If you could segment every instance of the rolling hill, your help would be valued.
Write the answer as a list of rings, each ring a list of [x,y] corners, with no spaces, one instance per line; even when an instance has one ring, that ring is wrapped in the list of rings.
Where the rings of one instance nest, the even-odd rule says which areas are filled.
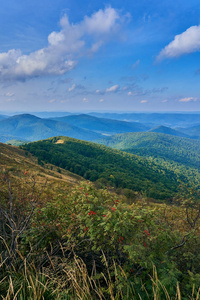
[[[135,191],[145,191],[149,197],[157,199],[165,199],[171,197],[176,192],[177,184],[177,177],[175,173],[155,164],[150,160],[145,158],[136,156],[132,154],[128,154],[121,151],[115,150],[105,146],[89,142],[82,141],[66,137],[55,137],[49,139],[24,145],[23,148],[37,157],[39,162],[50,163],[70,171],[92,181],[106,182],[118,189],[129,189]],[[184,175],[182,175],[182,180],[184,180]]]
[[[190,136],[182,132],[180,132],[176,130],[169,127],[164,126],[160,125],[161,126],[158,126],[150,130],[149,131],[149,132],[153,132],[167,134],[180,137],[190,138]]]
[[[7,118],[0,121],[0,135],[8,135],[13,137],[7,140],[16,139],[23,139],[31,141],[35,141],[59,135],[65,135],[71,137],[92,141],[97,139],[101,137],[101,135],[92,131],[83,129],[77,127],[63,122],[59,122],[51,120],[44,119],[28,114],[21,114],[23,115],[18,115]]]
[[[200,171],[200,141],[186,138],[177,137],[170,135],[159,133],[150,132],[146,133],[133,133],[121,134],[110,137],[108,137],[101,141],[101,143],[107,146],[124,151],[130,153],[138,155],[147,157],[160,158],[164,161],[169,161],[181,164],[185,166],[195,168]]]
[[[122,121],[96,117],[84,114],[79,114],[81,115],[73,115],[64,117],[54,118],[54,120],[68,123],[69,124],[85,129],[106,134],[112,134],[130,132],[142,132],[151,129],[147,126],[137,122],[130,122]]]
[[[199,124],[191,127],[183,128],[178,128],[179,131],[183,132],[183,133],[188,135],[195,139],[200,139],[200,126]]]

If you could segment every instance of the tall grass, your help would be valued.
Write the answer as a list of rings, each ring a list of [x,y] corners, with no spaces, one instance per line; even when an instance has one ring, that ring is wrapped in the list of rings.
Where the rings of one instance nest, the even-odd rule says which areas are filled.
[[[177,300],[186,299],[181,293],[178,282],[175,297],[171,296],[159,280],[155,266],[153,266],[153,276],[150,278],[151,284],[147,291],[145,282],[140,282],[139,287],[132,281],[128,278],[124,270],[113,261],[112,266],[109,266],[104,255],[103,258],[105,269],[104,273],[97,273],[97,269],[94,262],[90,275],[87,269],[86,264],[74,254],[73,258],[59,257],[50,257],[48,254],[48,261],[42,266],[41,262],[43,258],[40,259],[40,265],[37,260],[28,261],[20,255],[9,266],[1,256],[0,271],[0,295],[2,300],[37,300],[44,299],[67,300],[98,300],[105,300],[109,299],[114,300],[144,300],[148,299],[157,300]],[[193,300],[200,300],[200,287],[196,295],[194,286],[191,295],[188,299]]]

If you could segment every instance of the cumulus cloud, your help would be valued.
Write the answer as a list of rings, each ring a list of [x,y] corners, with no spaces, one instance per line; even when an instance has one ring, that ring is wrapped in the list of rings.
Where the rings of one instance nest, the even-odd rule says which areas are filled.
[[[171,58],[178,57],[182,55],[200,51],[200,25],[196,26],[192,26],[182,33],[178,35],[175,36],[174,40],[167,45],[160,53],[157,58],[158,61],[163,59],[166,58]]]
[[[100,99],[99,102],[104,102],[104,99]]]
[[[140,103],[147,103],[149,101],[145,100],[141,100]]]
[[[178,101],[180,102],[186,102],[197,101],[197,98],[191,97],[185,97],[187,98],[183,98]]]
[[[38,50],[27,55],[24,55],[21,50],[12,49],[7,52],[0,53],[0,74],[2,79],[19,80],[23,80],[34,77],[52,75],[61,75],[73,69],[77,63],[77,58],[83,55],[87,55],[91,52],[96,52],[104,43],[109,41],[117,32],[124,19],[117,10],[111,7],[108,7],[103,10],[101,9],[90,16],[85,16],[82,22],[71,24],[66,14],[61,18],[60,22],[61,30],[58,32],[55,31],[49,34],[47,47]]]
[[[119,85],[115,85],[111,86],[111,87],[106,89],[106,92],[117,92],[119,89]]]
[[[83,99],[84,104],[85,103],[89,102],[88,101],[88,100],[85,96]]]

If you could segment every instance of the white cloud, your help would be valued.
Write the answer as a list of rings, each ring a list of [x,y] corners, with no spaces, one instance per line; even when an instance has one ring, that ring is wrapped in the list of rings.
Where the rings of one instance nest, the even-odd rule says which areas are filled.
[[[73,69],[77,63],[77,57],[84,55],[88,55],[89,52],[96,52],[103,44],[111,39],[118,30],[120,25],[124,22],[125,18],[120,15],[118,11],[111,7],[108,7],[103,10],[101,9],[90,16],[85,16],[83,21],[71,25],[68,18],[65,14],[60,21],[61,30],[58,32],[55,31],[49,34],[47,47],[38,50],[27,55],[25,55],[19,50],[13,49],[4,53],[0,53],[0,75],[2,79],[17,80],[25,80],[25,79],[39,76],[56,75],[61,75]]]
[[[168,100],[162,100],[163,104],[164,103],[168,102]]]
[[[104,102],[104,99],[100,99],[99,102]]]
[[[141,100],[140,103],[147,103],[149,101],[145,100]]]
[[[12,97],[16,94],[14,93],[8,92],[4,95],[7,97]]]
[[[134,94],[130,91],[126,94],[129,96],[133,95]]]
[[[87,103],[88,101],[88,99],[84,97],[83,100],[84,103]]]
[[[197,101],[197,98],[191,97],[186,97],[188,98],[183,98],[178,101],[180,102],[186,102]]]
[[[76,87],[76,84],[73,84],[68,90],[69,92],[73,91]]]
[[[175,36],[174,40],[167,45],[160,53],[157,58],[157,60],[161,60],[165,58],[171,58],[178,57],[182,55],[195,52],[200,51],[200,25],[198,26],[192,26],[182,33],[178,35]]]
[[[111,86],[111,87],[106,89],[106,92],[117,92],[119,89],[119,85],[113,85],[115,86]]]

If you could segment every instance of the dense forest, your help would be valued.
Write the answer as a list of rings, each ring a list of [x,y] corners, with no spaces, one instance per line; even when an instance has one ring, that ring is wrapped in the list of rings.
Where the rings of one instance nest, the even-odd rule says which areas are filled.
[[[53,138],[24,145],[23,148],[38,157],[39,163],[50,163],[79,175],[91,181],[96,181],[100,183],[107,183],[117,189],[129,189],[135,191],[141,191],[145,192],[147,196],[157,199],[164,199],[171,198],[176,190],[178,185],[177,180],[177,175],[172,171],[167,170],[167,168],[155,165],[151,160],[109,148],[105,146],[79,140],[63,137],[56,137]],[[187,178],[180,174],[179,179],[183,181]]]

